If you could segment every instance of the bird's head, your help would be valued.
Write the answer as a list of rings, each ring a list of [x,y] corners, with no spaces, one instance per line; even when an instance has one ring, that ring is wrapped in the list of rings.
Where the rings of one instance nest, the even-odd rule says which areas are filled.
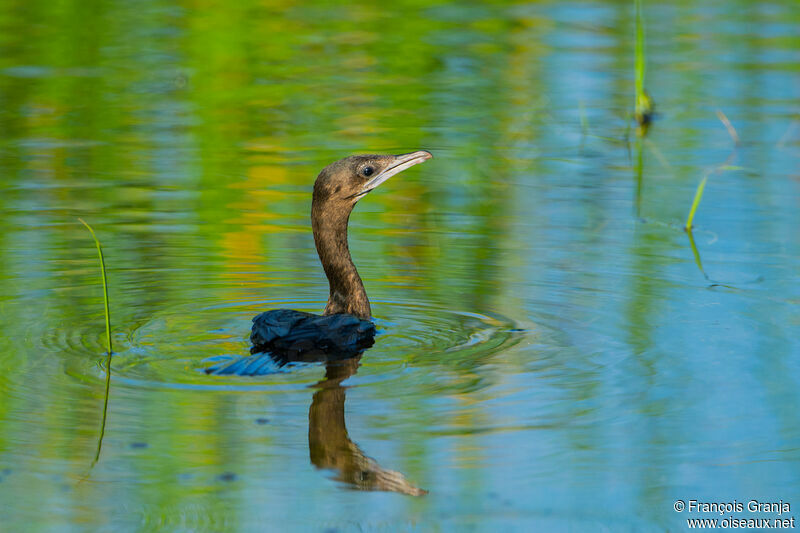
[[[357,201],[391,177],[417,164],[424,162],[432,157],[432,153],[422,150],[406,154],[396,155],[357,155],[344,158],[329,165],[322,170],[316,180],[313,193],[313,206],[327,210],[346,211],[348,214]]]

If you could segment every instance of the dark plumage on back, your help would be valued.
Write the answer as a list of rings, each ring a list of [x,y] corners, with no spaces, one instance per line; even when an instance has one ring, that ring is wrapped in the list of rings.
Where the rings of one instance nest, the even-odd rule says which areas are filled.
[[[262,375],[274,373],[289,362],[318,362],[338,360],[354,357],[373,345],[376,329],[373,323],[348,314],[321,315],[286,309],[278,309],[261,313],[253,319],[251,356],[237,360],[231,363],[225,362],[206,369],[206,373],[222,375]]]
[[[326,352],[355,354],[372,344],[376,329],[373,323],[347,314],[320,315],[285,309],[279,309],[261,313],[253,319],[253,326],[250,338],[253,345],[251,352],[278,351],[290,354],[298,354],[317,350]]]
[[[224,374],[257,375],[270,372],[269,361],[277,362],[281,366],[290,361],[320,361],[354,356],[373,344],[376,330],[371,321],[371,307],[361,279],[351,258],[347,237],[347,228],[350,214],[357,201],[392,176],[432,157],[428,151],[419,151],[395,156],[377,155],[351,156],[328,165],[319,174],[314,185],[311,214],[311,219],[315,245],[329,284],[329,298],[322,316],[293,310],[281,309],[264,312],[254,318],[251,339],[253,356],[228,364],[222,364],[206,369],[207,373]]]

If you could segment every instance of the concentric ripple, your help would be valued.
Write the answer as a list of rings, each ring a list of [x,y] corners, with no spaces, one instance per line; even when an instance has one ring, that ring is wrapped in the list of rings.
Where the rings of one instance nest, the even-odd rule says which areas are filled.
[[[240,302],[214,306],[186,306],[171,308],[156,315],[117,340],[112,368],[112,379],[139,386],[241,389],[283,390],[316,383],[324,372],[321,364],[299,364],[271,375],[258,377],[223,376],[209,376],[202,372],[206,368],[222,361],[243,357],[249,354],[249,335],[252,316],[265,309],[287,307],[307,311],[318,311],[325,305],[321,302]],[[504,317],[454,311],[419,304],[376,302],[373,307],[378,333],[375,345],[364,353],[360,377],[367,382],[390,379],[409,365],[450,362],[455,365],[478,361],[514,343],[521,331],[517,324]],[[70,339],[69,345],[82,345],[85,341]],[[92,332],[90,344],[97,345],[96,332]]]

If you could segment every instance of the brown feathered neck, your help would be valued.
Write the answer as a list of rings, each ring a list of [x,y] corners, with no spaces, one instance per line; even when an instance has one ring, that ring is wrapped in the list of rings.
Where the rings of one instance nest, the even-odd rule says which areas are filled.
[[[311,215],[315,245],[330,286],[329,298],[324,314],[348,313],[365,320],[371,319],[371,308],[363,284],[350,255],[347,232],[350,213],[358,200],[399,172],[430,159],[432,155],[428,151],[420,150],[409,154],[391,155],[366,155],[350,156],[330,164],[321,171],[314,184]]]
[[[319,198],[315,191],[311,214],[312,226],[315,243],[318,254],[329,283],[329,297],[324,314],[348,313],[366,320],[371,319],[371,307],[362,281],[352,260],[348,244],[348,220],[355,202],[324,202]]]

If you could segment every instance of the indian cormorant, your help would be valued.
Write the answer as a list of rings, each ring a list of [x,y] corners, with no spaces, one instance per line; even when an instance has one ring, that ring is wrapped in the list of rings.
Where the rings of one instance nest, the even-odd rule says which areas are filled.
[[[329,299],[322,315],[286,309],[277,309],[264,312],[254,318],[250,339],[252,343],[251,356],[231,363],[213,366],[205,372],[219,374],[257,375],[269,370],[269,358],[281,365],[290,361],[307,360],[326,360],[353,357],[374,343],[375,327],[371,320],[371,307],[361,279],[352,260],[348,245],[347,233],[349,217],[355,205],[359,200],[391,177],[432,157],[426,150],[399,155],[360,155],[347,157],[329,165],[320,172],[314,184],[311,213],[311,222],[316,248],[329,284]]]

